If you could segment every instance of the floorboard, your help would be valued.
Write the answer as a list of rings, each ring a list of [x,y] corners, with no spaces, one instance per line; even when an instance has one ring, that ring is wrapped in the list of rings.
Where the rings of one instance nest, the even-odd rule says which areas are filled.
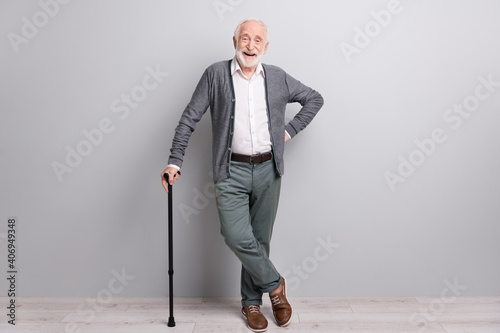
[[[235,298],[175,298],[174,303],[176,327],[172,329],[167,327],[169,308],[168,298],[135,298],[115,297],[107,300],[91,298],[63,297],[17,297],[16,302],[16,326],[9,324],[6,306],[9,300],[5,297],[0,297],[1,304],[4,310],[3,319],[0,323],[0,333],[32,333],[36,332],[51,333],[77,333],[116,332],[127,333],[146,332],[151,333],[162,332],[189,333],[240,333],[249,332],[240,313],[240,301]],[[491,297],[461,297],[447,298],[425,297],[384,297],[294,298],[290,299],[294,312],[291,324],[285,328],[277,327],[272,318],[272,312],[268,299],[263,304],[262,311],[269,321],[268,332],[289,332],[312,333],[321,332],[408,333],[412,332],[427,333],[500,333],[500,297]]]

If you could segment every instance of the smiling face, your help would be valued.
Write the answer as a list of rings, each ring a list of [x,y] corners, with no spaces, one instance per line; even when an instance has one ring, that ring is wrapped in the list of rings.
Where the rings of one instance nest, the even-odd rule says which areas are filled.
[[[249,21],[242,24],[239,30],[233,38],[235,48],[236,58],[242,68],[255,69],[264,54],[266,53],[268,45],[267,36],[267,30],[265,26],[256,21]]]

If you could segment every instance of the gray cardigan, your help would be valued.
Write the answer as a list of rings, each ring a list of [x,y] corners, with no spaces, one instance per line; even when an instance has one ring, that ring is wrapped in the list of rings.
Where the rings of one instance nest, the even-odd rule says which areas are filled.
[[[197,85],[190,101],[184,111],[176,128],[168,163],[181,167],[185,151],[192,133],[195,129],[197,123],[209,107],[212,121],[212,158],[214,183],[230,177],[230,165],[231,151],[234,127],[235,105],[235,97],[231,72],[231,60],[214,63],[206,69]],[[265,83],[270,134],[276,169],[280,175],[284,175],[284,163],[283,158],[285,129],[292,138],[309,124],[323,104],[323,98],[318,92],[304,85],[293,78],[280,68],[275,66],[262,64],[265,74]],[[302,108],[289,123],[285,125],[285,112],[287,103],[297,102],[301,104]]]

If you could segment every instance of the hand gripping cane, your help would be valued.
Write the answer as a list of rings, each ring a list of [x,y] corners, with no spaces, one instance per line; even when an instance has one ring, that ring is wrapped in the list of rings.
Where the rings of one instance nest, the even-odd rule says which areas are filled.
[[[168,270],[169,280],[169,317],[167,327],[175,327],[175,322],[173,312],[173,273],[174,275],[173,266],[173,237],[172,204],[172,185],[169,184],[168,179],[169,177],[167,173],[163,175],[167,182],[168,188],[168,244],[169,266]],[[177,173],[180,175],[180,172]]]

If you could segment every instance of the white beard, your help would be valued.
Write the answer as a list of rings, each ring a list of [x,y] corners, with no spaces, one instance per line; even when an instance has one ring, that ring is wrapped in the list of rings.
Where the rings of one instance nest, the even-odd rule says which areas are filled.
[[[260,52],[254,53],[257,55],[249,59],[245,58],[245,55],[244,55],[242,50],[236,50],[236,57],[241,66],[246,67],[253,68],[251,67],[256,67],[262,58],[262,54]]]

